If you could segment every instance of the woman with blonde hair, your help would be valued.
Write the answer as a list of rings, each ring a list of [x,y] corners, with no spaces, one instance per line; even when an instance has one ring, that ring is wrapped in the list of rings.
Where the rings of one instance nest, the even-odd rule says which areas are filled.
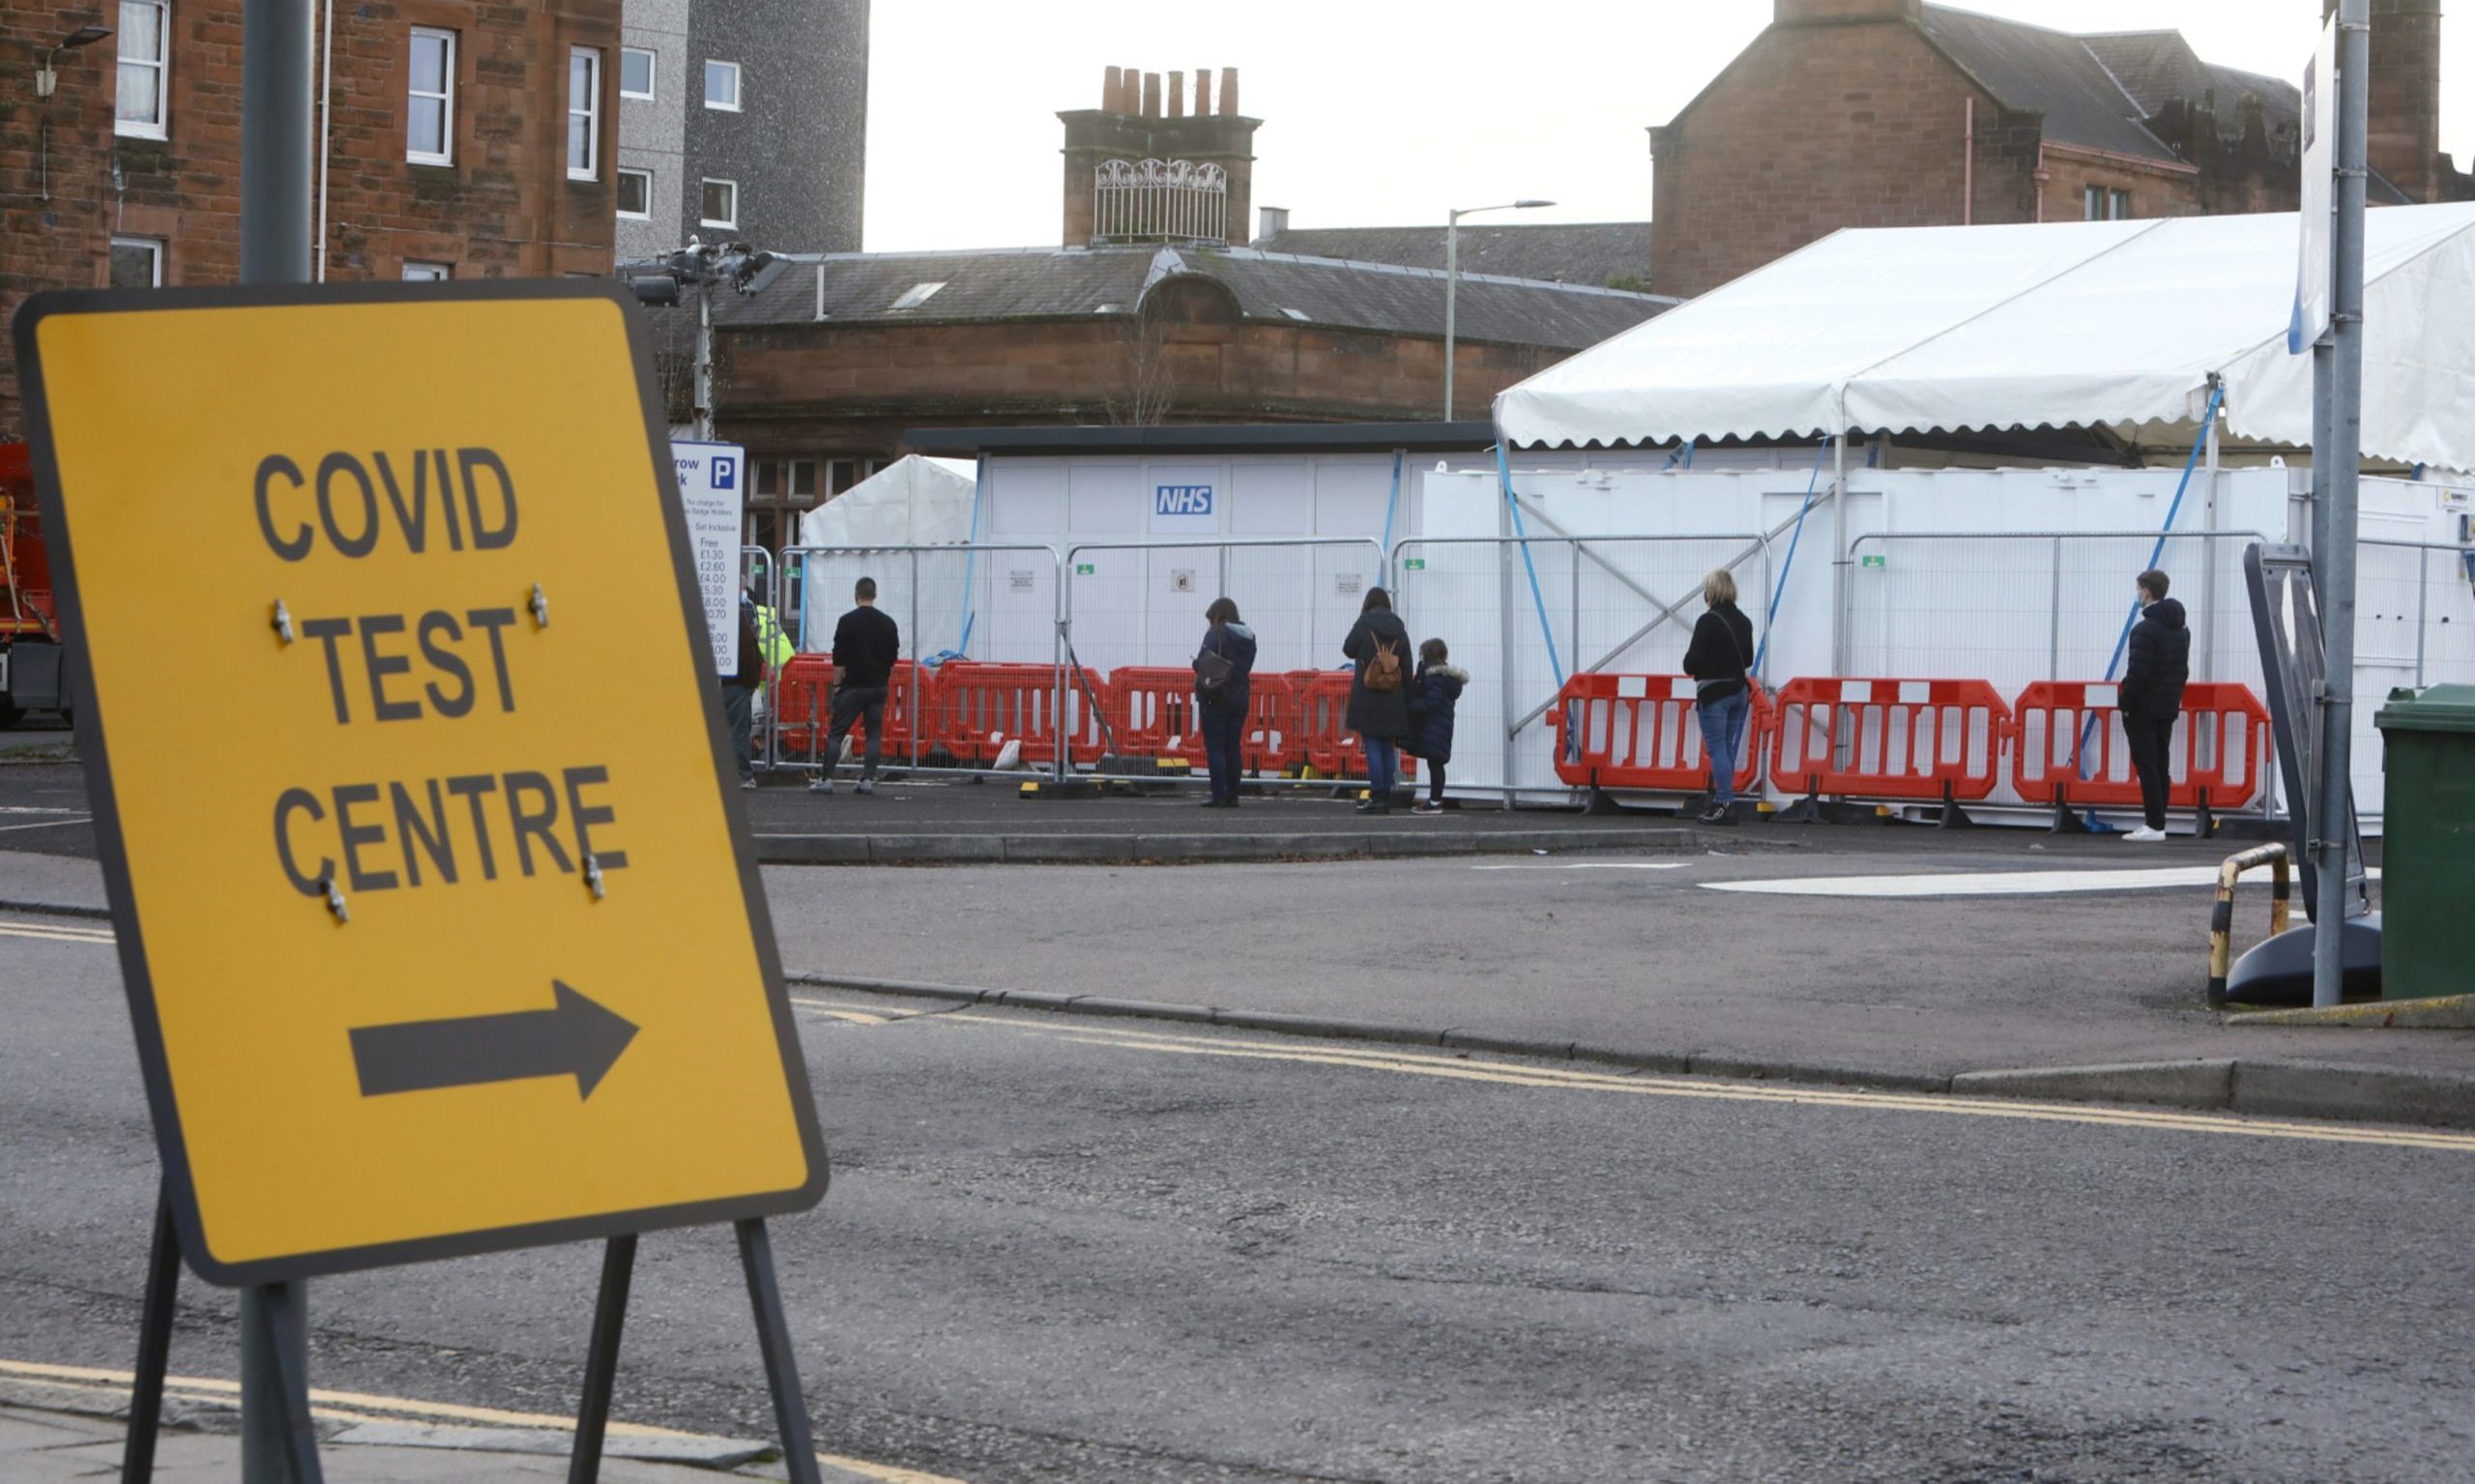
[[[1750,677],[1755,650],[1752,623],[1736,606],[1737,589],[1731,571],[1721,567],[1706,574],[1703,589],[1706,611],[1698,619],[1681,667],[1697,683],[1696,704],[1710,778],[1709,804],[1697,820],[1705,826],[1734,825],[1734,775],[1750,708]]]

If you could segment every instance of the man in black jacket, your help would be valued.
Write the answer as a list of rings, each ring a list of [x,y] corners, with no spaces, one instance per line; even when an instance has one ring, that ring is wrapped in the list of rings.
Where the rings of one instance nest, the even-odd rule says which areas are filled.
[[[2125,836],[2133,842],[2164,841],[2170,778],[2169,749],[2189,675],[2190,635],[2182,604],[2167,596],[2170,580],[2165,572],[2151,569],[2136,580],[2143,613],[2129,635],[2128,661],[2118,692],[2118,705],[2127,736],[2129,754],[2140,784],[2144,815],[2143,827]]]
[[[820,743],[818,775],[810,786],[811,793],[830,794],[834,791],[832,776],[840,742],[856,722],[864,725],[866,735],[861,774],[856,792],[873,794],[880,757],[884,713],[900,646],[898,625],[876,607],[877,586],[871,577],[860,577],[855,587],[855,607],[838,620],[831,647],[835,678],[829,733]]]

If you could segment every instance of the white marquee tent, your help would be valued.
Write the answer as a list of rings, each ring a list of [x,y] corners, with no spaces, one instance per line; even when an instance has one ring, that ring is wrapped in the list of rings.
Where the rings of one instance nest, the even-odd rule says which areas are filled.
[[[805,515],[800,523],[799,541],[801,546],[841,548],[969,542],[976,483],[971,463],[908,454]]]
[[[1813,436],[1840,431],[1915,432],[2076,425],[2111,427],[2143,444],[2188,443],[2205,408],[2210,373],[2224,380],[2227,430],[2235,438],[2298,448],[2312,444],[2312,358],[2287,354],[2286,335],[2297,280],[2298,217],[2288,214],[2126,221],[1841,231],[1535,375],[1500,394],[1494,409],[1500,431],[1514,446],[1586,447],[1696,438]],[[2475,204],[2382,208],[2368,214],[2364,451],[2367,456],[2457,469],[2475,468]]]

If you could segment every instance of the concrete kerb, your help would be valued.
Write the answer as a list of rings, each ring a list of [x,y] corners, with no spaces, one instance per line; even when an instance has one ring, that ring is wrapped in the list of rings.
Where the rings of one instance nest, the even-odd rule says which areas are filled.
[[[752,836],[760,863],[797,865],[1063,863],[1187,863],[1615,852],[1664,854],[1696,851],[1717,842],[1689,829],[1547,829],[1413,833],[1406,830],[1150,833],[1034,833],[960,834],[759,833]],[[1792,849],[1792,842],[1729,840],[1728,844]]]
[[[2282,1117],[2475,1128],[2475,1077],[2314,1062],[2221,1059],[1973,1071],[1951,1075],[1608,1045],[1555,1038],[1538,1039],[1329,1017],[1037,991],[992,989],[820,974],[791,974],[793,985],[1065,1013],[1160,1020],[1323,1039],[1351,1040],[1600,1065],[1639,1072],[2024,1100],[2141,1105]]]

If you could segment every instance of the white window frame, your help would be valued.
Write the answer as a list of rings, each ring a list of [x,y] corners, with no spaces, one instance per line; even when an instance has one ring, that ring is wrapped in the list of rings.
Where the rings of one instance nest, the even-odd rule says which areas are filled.
[[[655,172],[647,169],[621,167],[615,172],[614,190],[614,214],[619,219],[633,220],[651,220],[651,198]],[[644,184],[645,210],[631,212],[624,207],[626,181],[630,177],[641,179]]]
[[[703,106],[719,111],[741,112],[743,108],[744,86],[743,70],[740,63],[708,58],[705,62],[705,93]],[[726,68],[732,79],[731,100],[727,102],[716,102],[711,90],[714,68]]]
[[[598,48],[572,45],[569,52],[568,115],[569,135],[566,142],[568,152],[567,178],[572,182],[596,182],[599,181],[601,110],[602,56]],[[585,160],[580,166],[574,158],[572,131],[578,117],[585,122]],[[581,102],[577,97],[575,71],[578,60],[585,62],[587,73]]]
[[[658,66],[659,54],[655,49],[629,46],[621,48],[622,62],[620,83],[620,95],[623,100],[653,102],[657,96]],[[640,93],[626,89],[626,60],[631,57],[645,58],[647,80],[646,89]]]
[[[735,180],[719,178],[703,178],[700,182],[699,204],[699,220],[701,225],[718,227],[736,230],[738,226],[738,208],[740,204],[740,184]],[[728,220],[705,216],[705,188],[717,185],[729,188],[731,209]]]
[[[2113,220],[2132,220],[2132,192],[2126,189],[2111,189],[2108,194],[2108,218]]]
[[[150,253],[152,264],[150,287],[160,287],[164,285],[167,244],[165,239],[113,234],[108,242],[113,252],[123,248],[142,248]]]
[[[126,14],[131,4],[147,6],[155,15],[156,60],[131,59],[125,53],[118,58],[115,74],[115,135],[160,140],[168,139],[170,39],[169,34],[169,0],[125,0],[120,9],[123,32],[127,33]],[[155,73],[155,116],[150,120],[123,119],[118,114],[120,73],[131,69],[149,69]]]
[[[410,163],[448,166],[454,165],[456,71],[458,35],[453,30],[423,26],[410,27],[407,57],[408,78],[406,120],[407,136],[406,159]],[[411,84],[411,44],[424,38],[439,40],[444,44],[443,92],[427,92]],[[412,105],[418,102],[436,102],[442,105],[441,151],[433,153],[416,149],[412,143]]]
[[[2084,220],[2105,220],[2106,202],[2105,188],[2094,185],[2083,186],[2082,204]]]
[[[401,266],[401,279],[408,282],[434,281],[442,282],[452,280],[454,265],[443,262],[406,259]]]

